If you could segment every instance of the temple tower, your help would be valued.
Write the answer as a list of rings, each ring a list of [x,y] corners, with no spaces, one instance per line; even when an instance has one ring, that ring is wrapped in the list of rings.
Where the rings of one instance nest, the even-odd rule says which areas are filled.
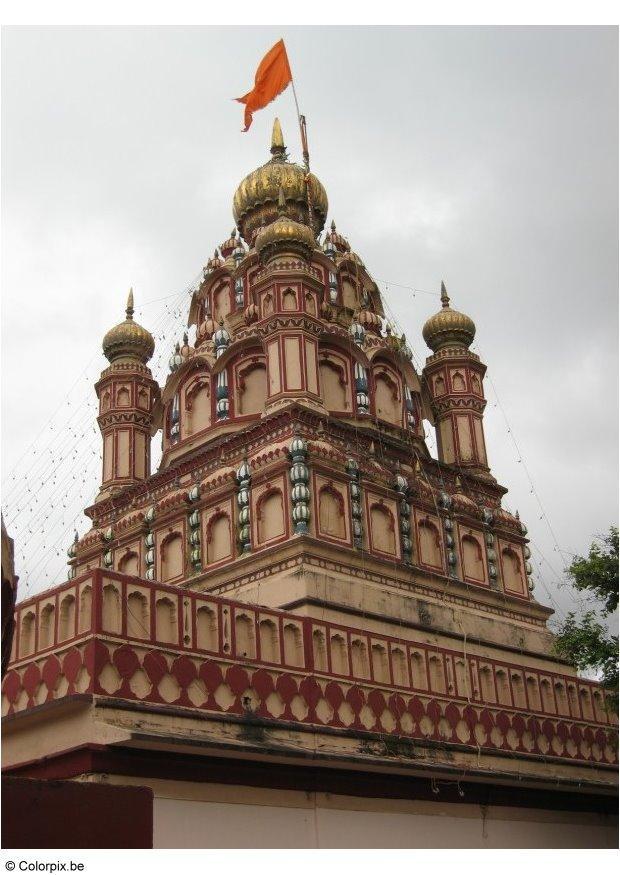
[[[469,348],[475,336],[475,325],[471,318],[453,309],[443,281],[441,287],[442,309],[425,322],[423,329],[423,338],[434,353],[427,358],[422,374],[428,388],[435,420],[439,460],[443,462],[476,472],[489,474],[483,427],[483,415],[486,404],[482,384],[486,367]]]
[[[103,371],[95,387],[99,401],[98,423],[103,437],[103,459],[101,488],[96,501],[107,498],[125,487],[146,480],[150,475],[150,440],[154,405],[159,396],[159,388],[146,364],[153,355],[154,341],[150,333],[134,321],[133,291],[130,290],[127,301],[126,320],[108,331],[103,340],[103,351],[111,365]]]

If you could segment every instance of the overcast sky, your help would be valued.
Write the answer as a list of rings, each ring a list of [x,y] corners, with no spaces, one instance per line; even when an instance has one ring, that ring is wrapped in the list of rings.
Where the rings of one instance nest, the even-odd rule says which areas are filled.
[[[510,435],[488,378],[486,430],[490,462],[497,479],[511,489],[504,503],[528,523],[538,575],[537,599],[565,610],[573,606],[568,590],[556,586],[565,562],[617,519],[617,319],[618,295],[617,32],[615,28],[82,28],[2,30],[2,151],[3,211],[2,380],[4,508],[16,538],[21,579],[31,592],[64,579],[64,556],[76,522],[81,533],[88,527],[78,511],[97,494],[100,439],[92,426],[94,381],[105,363],[99,350],[103,333],[122,318],[127,288],[133,285],[142,323],[158,330],[159,371],[186,319],[188,301],[181,294],[232,228],[231,203],[236,185],[246,173],[267,159],[271,122],[279,114],[292,157],[300,159],[293,100],[289,91],[257,116],[249,133],[241,135],[242,107],[230,99],[249,91],[259,59],[278,38],[285,37],[302,109],[308,119],[312,167],[327,188],[332,217],[375,277],[420,360],[426,355],[420,328],[439,303],[435,293],[444,278],[454,305],[476,320],[478,347],[512,430]],[[546,512],[553,535],[529,483],[527,471]]]

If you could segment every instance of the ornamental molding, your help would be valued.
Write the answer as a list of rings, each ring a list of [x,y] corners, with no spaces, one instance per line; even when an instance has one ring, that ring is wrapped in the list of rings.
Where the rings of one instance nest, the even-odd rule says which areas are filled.
[[[473,395],[463,396],[450,395],[439,401],[433,400],[433,405],[434,411],[438,415],[452,411],[456,409],[468,410],[472,410],[482,415],[485,409],[487,402],[485,400]]]
[[[323,331],[323,324],[317,319],[309,314],[297,315],[286,317],[280,314],[268,318],[259,322],[257,326],[258,330],[264,338],[276,331],[280,331],[293,329],[300,330],[313,335],[319,337]]]
[[[143,427],[144,429],[149,431],[153,420],[153,415],[138,408],[130,408],[123,412],[117,411],[109,411],[97,417],[97,421],[102,431],[115,426],[127,424]]]

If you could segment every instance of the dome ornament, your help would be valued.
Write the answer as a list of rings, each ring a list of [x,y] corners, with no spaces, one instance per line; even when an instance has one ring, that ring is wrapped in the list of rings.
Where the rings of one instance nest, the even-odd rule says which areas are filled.
[[[448,308],[450,304],[450,299],[447,293],[447,289],[446,288],[445,283],[442,279],[441,286],[441,296],[442,308]]]
[[[274,221],[260,229],[255,240],[255,247],[263,263],[267,262],[275,253],[284,252],[295,254],[308,261],[316,245],[316,240],[310,227],[306,224],[289,217],[287,203],[283,187],[279,186],[277,205],[278,217]]]
[[[121,357],[127,357],[136,358],[144,364],[152,357],[155,346],[153,337],[147,330],[134,321],[133,317],[134,311],[134,302],[133,289],[130,288],[127,300],[125,320],[108,331],[104,337],[102,344],[104,354],[111,363]]]
[[[281,125],[277,116],[274,120],[272,131],[271,146],[270,151],[273,157],[271,161],[285,161],[287,157],[286,148],[284,142]]]
[[[426,321],[422,333],[425,341],[432,351],[436,352],[444,347],[453,346],[469,348],[474,339],[476,330],[475,324],[470,317],[453,309],[450,305],[450,301],[444,281],[441,285],[441,309]]]
[[[233,199],[233,215],[241,237],[250,244],[262,227],[267,227],[278,218],[279,190],[283,189],[287,216],[294,221],[307,222],[309,201],[311,205],[313,240],[322,231],[327,217],[328,205],[327,195],[323,186],[317,177],[298,164],[289,161],[279,120],[275,119],[273,128],[270,160],[247,175],[238,186]]]

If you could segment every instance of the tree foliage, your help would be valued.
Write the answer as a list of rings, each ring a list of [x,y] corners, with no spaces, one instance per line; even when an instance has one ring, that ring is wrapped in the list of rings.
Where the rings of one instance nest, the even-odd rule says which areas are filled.
[[[580,670],[593,670],[600,673],[603,685],[608,689],[610,706],[618,713],[618,636],[612,634],[601,621],[610,616],[618,608],[618,559],[619,537],[618,528],[611,527],[609,535],[593,543],[587,557],[575,556],[571,564],[566,570],[576,589],[587,594],[593,600],[599,603],[579,617],[574,613],[569,613],[556,636],[556,650]]]

